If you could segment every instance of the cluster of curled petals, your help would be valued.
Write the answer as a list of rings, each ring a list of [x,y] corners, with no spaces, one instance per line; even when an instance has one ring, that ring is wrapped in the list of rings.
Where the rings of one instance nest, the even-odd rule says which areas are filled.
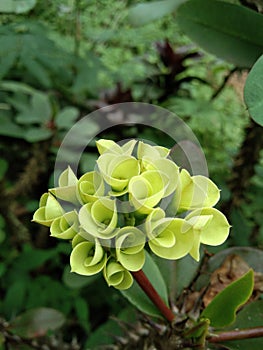
[[[147,249],[158,256],[167,259],[175,260],[190,254],[195,260],[199,260],[200,244],[215,246],[223,243],[228,237],[230,226],[224,215],[214,207],[219,200],[220,192],[216,185],[208,178],[200,175],[191,176],[186,169],[181,169],[169,158],[169,149],[159,146],[152,146],[141,141],[131,140],[120,145],[110,140],[101,139],[97,143],[99,155],[95,169],[84,174],[78,179],[69,166],[60,176],[58,186],[41,196],[39,207],[34,214],[33,221],[50,227],[51,236],[70,241],[72,248],[70,259],[71,270],[76,273],[89,276],[101,272],[109,286],[119,289],[128,289],[133,283],[132,272],[142,269],[145,261],[145,250]]]

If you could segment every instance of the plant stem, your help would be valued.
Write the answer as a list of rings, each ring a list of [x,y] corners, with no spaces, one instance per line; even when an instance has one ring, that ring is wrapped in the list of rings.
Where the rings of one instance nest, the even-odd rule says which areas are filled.
[[[175,316],[172,312],[170,308],[166,305],[149,280],[142,270],[138,270],[140,271],[132,272],[132,274],[134,278],[145,293],[159,310],[166,319],[170,322],[174,321]]]
[[[235,330],[223,332],[219,333],[208,338],[208,342],[213,343],[217,343],[225,341],[237,340],[246,339],[252,338],[263,337],[263,326],[260,327],[250,328]]]

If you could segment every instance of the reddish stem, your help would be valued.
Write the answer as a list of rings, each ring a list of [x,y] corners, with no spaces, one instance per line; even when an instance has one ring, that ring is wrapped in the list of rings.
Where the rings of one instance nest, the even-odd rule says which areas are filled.
[[[247,339],[252,338],[263,337],[263,326],[261,327],[250,328],[244,329],[238,329],[219,333],[208,338],[208,342],[213,343],[219,343],[219,342],[236,340]]]
[[[140,271],[132,272],[132,274],[134,278],[145,293],[155,305],[166,319],[170,322],[174,321],[175,316],[172,312],[164,302],[159,295],[147,277],[142,270],[138,270]]]

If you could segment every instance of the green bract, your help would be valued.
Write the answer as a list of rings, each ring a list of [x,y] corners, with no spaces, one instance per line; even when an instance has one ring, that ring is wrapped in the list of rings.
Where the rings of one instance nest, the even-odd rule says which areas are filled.
[[[69,166],[60,176],[57,187],[51,189],[41,197],[38,210],[34,214],[33,220],[50,228],[51,235],[58,238],[70,240],[72,249],[70,261],[72,271],[87,276],[103,271],[103,275],[108,285],[120,289],[128,289],[133,283],[132,272],[141,270],[145,263],[145,248],[149,248],[152,253],[166,259],[180,259],[189,253],[194,259],[199,260],[200,244],[221,245],[228,237],[230,226],[224,215],[213,207],[219,200],[220,192],[216,185],[207,177],[199,175],[191,176],[187,170],[179,168],[169,156],[170,150],[164,147],[150,145],[141,141],[131,140],[120,145],[111,140],[100,139],[96,143],[99,153],[96,168],[84,174],[78,179]]]
[[[104,277],[106,281],[109,286],[113,286],[118,289],[122,290],[127,289],[131,286],[133,282],[133,278],[130,272],[126,269],[119,263],[117,262],[112,258],[110,258],[105,267],[103,271]]]
[[[34,214],[33,218],[33,222],[34,221],[45,226],[51,226],[53,220],[61,216],[64,212],[61,206],[54,196],[50,193],[46,193],[41,196],[39,204],[39,210],[38,208]]]
[[[73,249],[70,257],[71,271],[83,275],[93,275],[101,271],[104,267],[106,263],[107,259],[107,255],[97,239],[96,239],[94,243],[86,241],[78,243]]]

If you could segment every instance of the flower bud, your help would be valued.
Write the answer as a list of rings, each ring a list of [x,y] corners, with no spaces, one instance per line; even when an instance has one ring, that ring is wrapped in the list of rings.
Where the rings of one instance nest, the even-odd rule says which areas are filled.
[[[120,262],[123,267],[130,271],[136,271],[140,270],[143,266],[145,261],[145,254],[144,250],[145,240],[145,235],[142,231],[135,227],[127,226],[120,229],[117,234],[115,242],[116,252],[117,261]]]
[[[54,196],[52,194],[48,193],[44,193],[40,198],[39,207],[36,211],[33,216],[33,221],[43,225],[46,226],[50,227],[54,219],[58,218],[59,217],[64,214],[64,212],[61,206]]]
[[[86,241],[81,242],[74,247],[70,256],[71,271],[77,273],[81,275],[86,275],[88,276],[93,275],[101,271],[104,267],[107,261],[107,254],[101,246],[97,238],[94,243]]]
[[[114,260],[114,258],[110,258],[104,268],[103,273],[105,279],[108,285],[111,286],[115,287],[116,289],[123,290],[130,288],[133,283],[133,278],[130,272],[126,269],[119,263]]]

